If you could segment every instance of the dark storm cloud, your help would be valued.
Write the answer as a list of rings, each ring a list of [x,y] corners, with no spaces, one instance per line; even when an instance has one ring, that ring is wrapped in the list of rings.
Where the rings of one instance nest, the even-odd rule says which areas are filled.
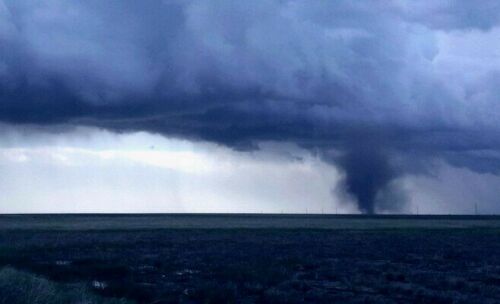
[[[409,18],[417,22],[423,23],[433,28],[449,30],[458,29],[471,29],[476,28],[482,30],[488,30],[496,26],[500,20],[500,2],[493,0],[485,0],[478,3],[471,1],[415,1],[406,3],[402,2],[402,6],[404,7]]]
[[[441,158],[474,170],[498,173],[500,166],[496,154],[500,149],[498,121],[500,113],[496,100],[498,67],[482,61],[481,57],[465,54],[468,66],[450,78],[445,65],[453,66],[462,60],[441,50],[440,39],[474,31],[492,32],[498,23],[496,2],[435,1],[429,2],[273,1],[6,1],[0,4],[0,120],[13,124],[68,125],[93,125],[117,131],[144,130],[169,135],[214,141],[238,149],[252,149],[258,141],[271,140],[296,142],[340,166],[346,172],[345,187],[358,202],[361,211],[377,212],[377,197],[405,197],[389,194],[392,180],[408,172],[416,172],[427,159]],[[383,208],[397,210],[398,204],[385,203]]]

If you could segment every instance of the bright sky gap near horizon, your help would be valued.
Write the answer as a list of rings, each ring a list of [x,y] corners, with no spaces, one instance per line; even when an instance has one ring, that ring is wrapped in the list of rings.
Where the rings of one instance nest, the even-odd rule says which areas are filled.
[[[308,1],[176,1],[42,1],[0,0],[0,213],[47,212],[155,212],[413,213],[444,214],[471,213],[500,214],[500,3],[496,1]]]

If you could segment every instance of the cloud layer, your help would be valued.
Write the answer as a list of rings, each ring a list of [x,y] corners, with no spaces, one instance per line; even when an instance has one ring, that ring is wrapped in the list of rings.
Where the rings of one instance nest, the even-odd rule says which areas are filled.
[[[151,1],[140,3],[136,1],[107,2],[93,1],[0,1],[0,120],[9,124],[55,125],[70,127],[79,125],[96,126],[115,131],[145,131],[195,140],[208,140],[240,150],[254,150],[262,140],[292,142],[341,167],[345,173],[344,187],[358,202],[360,211],[371,212],[398,209],[404,196],[393,182],[407,174],[431,174],[437,160],[477,172],[498,175],[500,171],[500,104],[497,99],[500,82],[500,13],[498,1],[469,2],[457,1],[412,2],[292,1]]]
[[[106,131],[86,128],[79,128],[62,134],[42,132],[34,130],[24,134],[15,129],[7,127],[8,133],[0,132],[0,193],[0,213],[38,212],[42,213],[79,212],[234,212],[309,213],[358,212],[355,206],[331,194],[331,185],[339,182],[341,175],[338,171],[305,151],[294,146],[275,143],[260,144],[262,149],[249,153],[242,153],[214,144],[176,140],[141,132],[117,135]]]

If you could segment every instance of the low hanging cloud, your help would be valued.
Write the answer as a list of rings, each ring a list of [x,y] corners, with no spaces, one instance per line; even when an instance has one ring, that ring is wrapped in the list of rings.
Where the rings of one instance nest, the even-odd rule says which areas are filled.
[[[229,148],[214,144],[173,139],[142,132],[127,133],[118,135],[107,131],[80,127],[61,133],[32,130],[24,133],[7,126],[7,134],[0,132],[0,191],[2,195],[0,207],[0,213],[38,212],[42,213],[81,212],[195,212],[280,213],[329,212],[349,213],[358,212],[355,207],[336,196],[331,196],[331,184],[337,184],[342,174],[306,151],[295,146],[276,143],[260,143],[260,150],[249,153],[240,153]]]
[[[500,148],[498,88],[500,84],[499,23],[500,4],[495,0],[477,3],[458,1],[412,2],[408,1],[361,2],[343,1],[247,1],[151,1],[140,3],[136,1],[106,2],[98,1],[4,1],[0,3],[0,121],[13,125],[25,124],[63,127],[92,126],[119,132],[144,131],[193,140],[211,141],[238,150],[255,150],[262,141],[292,142],[340,167],[345,173],[344,188],[357,202],[359,209],[368,213],[400,209],[406,197],[395,180],[409,174],[429,174],[437,160],[477,172],[498,175],[500,171]]]

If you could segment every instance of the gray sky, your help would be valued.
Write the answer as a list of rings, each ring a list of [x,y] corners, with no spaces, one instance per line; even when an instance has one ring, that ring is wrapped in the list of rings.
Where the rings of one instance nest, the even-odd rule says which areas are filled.
[[[261,212],[321,212],[413,212],[416,208],[429,213],[468,213],[476,202],[484,213],[500,212],[500,104],[498,99],[500,84],[500,4],[496,1],[393,1],[371,2],[333,1],[17,1],[0,1],[0,212]]]

